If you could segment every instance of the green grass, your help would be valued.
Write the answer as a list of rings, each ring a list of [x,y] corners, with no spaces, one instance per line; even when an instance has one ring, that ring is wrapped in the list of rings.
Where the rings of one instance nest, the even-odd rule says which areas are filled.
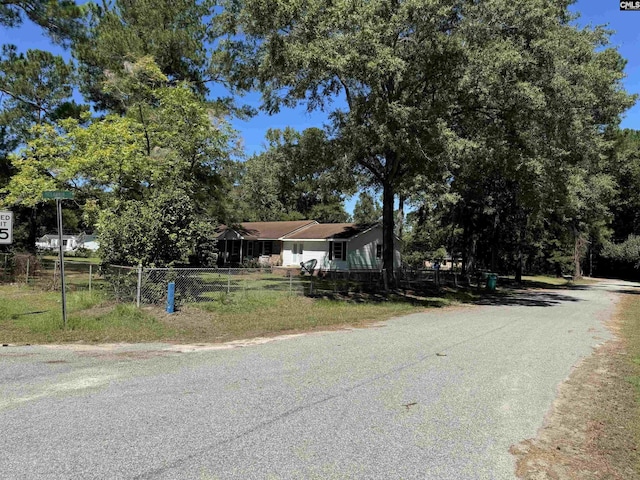
[[[274,292],[261,292],[257,295],[253,291],[245,296],[221,296],[218,301],[190,306],[186,306],[170,319],[179,339],[183,341],[224,341],[286,333],[294,333],[320,329],[363,326],[369,323],[422,310],[424,306],[403,301],[369,302],[363,303],[326,299],[314,299]],[[189,322],[199,318],[197,325],[190,327]]]
[[[67,296],[67,326],[65,330],[62,317],[61,296],[59,292],[45,292],[29,286],[3,285],[0,289],[0,343],[50,343],[84,341],[95,342],[118,341],[146,341],[159,339],[167,336],[161,324],[149,315],[131,305],[116,305],[108,303],[102,291],[89,291],[69,292]]]
[[[230,294],[214,293],[210,301],[186,305],[173,314],[168,314],[160,307],[144,307],[140,310],[131,304],[116,304],[107,300],[102,291],[82,291],[70,292],[67,297],[68,313],[67,329],[63,328],[60,293],[44,291],[32,286],[0,285],[0,343],[124,342],[170,341],[189,342],[215,342],[292,332],[359,326],[430,308],[447,306],[460,301],[469,301],[470,297],[465,292],[445,292],[442,296],[412,298],[359,294],[348,296],[329,296],[325,298],[310,298],[282,291],[264,290],[238,290]]]

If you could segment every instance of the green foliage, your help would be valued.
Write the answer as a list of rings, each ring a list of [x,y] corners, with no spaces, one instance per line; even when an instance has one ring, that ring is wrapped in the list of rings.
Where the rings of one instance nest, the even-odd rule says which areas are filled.
[[[15,147],[31,137],[29,130],[35,124],[39,125],[69,116],[76,116],[78,106],[69,100],[72,93],[72,87],[75,81],[73,65],[64,61],[62,57],[40,50],[29,50],[23,54],[18,54],[15,46],[3,46],[0,61],[0,92],[4,93],[0,109],[0,123],[6,126],[5,138],[12,140]]]
[[[188,81],[193,90],[202,96],[206,93],[205,74],[207,60],[206,43],[208,39],[205,19],[210,13],[212,1],[180,0],[112,0],[107,2],[89,4],[86,20],[87,36],[74,45],[74,56],[78,59],[83,92],[88,99],[94,102],[99,109],[122,111],[121,102],[109,91],[101,87],[110,75],[123,75],[131,64],[146,56],[152,57],[160,70],[173,83]]]
[[[602,249],[601,256],[607,259],[627,264],[633,265],[635,269],[640,269],[640,236],[635,235],[631,235],[623,242],[618,244],[610,242],[605,242]]]
[[[464,7],[465,16],[458,32],[465,45],[464,60],[460,65],[459,90],[455,97],[456,121],[451,127],[458,140],[447,145],[450,170],[446,180],[451,193],[459,198],[441,218],[448,219],[451,232],[459,231],[458,238],[452,238],[463,255],[467,268],[473,270],[477,265],[519,271],[527,260],[533,261],[542,254],[557,264],[570,251],[578,271],[588,236],[596,241],[607,236],[608,208],[616,188],[601,157],[611,148],[605,132],[617,124],[620,115],[635,100],[625,92],[622,83],[624,63],[619,54],[608,45],[608,33],[600,28],[579,29],[573,26],[566,4],[539,1],[529,2],[524,10],[518,2],[497,0],[490,2],[468,2]],[[424,208],[428,213],[434,200],[429,194],[431,180],[427,176],[422,190],[426,191]]]
[[[43,201],[41,195],[43,190],[74,189],[81,197],[98,199],[103,206],[116,206],[119,201],[130,199],[142,199],[150,189],[178,186],[186,191],[190,198],[200,200],[200,209],[207,198],[213,205],[217,192],[217,165],[227,159],[232,132],[224,120],[216,117],[187,86],[181,84],[175,87],[162,87],[151,91],[155,105],[135,103],[126,117],[112,114],[100,119],[67,119],[55,125],[41,125],[33,128],[34,137],[20,154],[11,158],[17,172],[11,180],[5,204],[19,201],[23,204],[32,205]],[[86,127],[83,122],[90,122]]]
[[[460,22],[456,4],[439,0],[428,2],[416,0],[392,3],[379,0],[365,3],[312,1],[301,3],[286,1],[271,3],[229,0],[222,3],[224,10],[214,18],[214,25],[220,34],[227,33],[212,61],[234,87],[241,89],[257,88],[262,92],[264,110],[275,113],[282,107],[303,104],[310,110],[325,108],[330,111],[340,158],[350,162],[354,171],[365,173],[369,183],[383,188],[384,266],[393,271],[393,204],[395,190],[439,153],[448,130],[445,119],[451,110],[451,95],[455,91],[460,59],[460,43],[452,33]],[[347,109],[337,108],[330,102],[339,95],[346,99]]]
[[[18,54],[16,48],[11,46],[4,46],[0,58],[0,135],[0,188],[5,187],[16,171],[9,158],[10,154],[37,136],[38,131],[34,126],[54,125],[59,120],[70,117],[79,118],[88,107],[78,105],[70,99],[75,78],[73,65],[48,52],[39,50],[29,50],[25,53]],[[25,204],[19,207],[13,207],[15,217],[14,247],[25,250],[34,250],[36,237],[43,233],[38,231],[40,227],[44,228],[56,225],[54,209],[44,208],[35,209]],[[72,218],[71,214],[66,217]]]
[[[300,133],[290,128],[283,130],[268,130],[269,149],[263,153],[252,157],[243,164],[239,180],[237,197],[239,201],[237,212],[241,212],[246,216],[236,220],[272,221],[279,220],[314,219],[323,222],[334,223],[347,221],[348,216],[344,209],[342,192],[349,191],[353,188],[353,176],[344,171],[343,165],[335,161],[335,153],[323,130],[315,128],[308,129]]]
[[[614,132],[612,136],[614,142],[608,156],[609,163],[608,171],[615,181],[617,192],[615,199],[611,203],[611,209],[613,216],[612,228],[614,237],[618,242],[632,234],[640,235],[640,197],[638,193],[640,189],[640,131],[627,129]]]
[[[445,247],[441,246],[433,252],[431,254],[431,259],[435,261],[442,262],[446,259],[448,255],[446,250]]]
[[[70,40],[79,38],[83,31],[80,19],[83,13],[83,7],[77,5],[74,0],[3,0],[0,4],[0,26],[15,27],[22,25],[25,17],[43,28],[53,41],[64,46],[69,46]]]
[[[130,200],[120,203],[118,210],[106,210],[102,212],[98,224],[98,235],[103,263],[119,265],[139,265],[161,267],[169,266],[178,263],[187,263],[190,255],[208,251],[201,246],[212,239],[214,235],[214,225],[196,220],[195,206],[185,191],[177,189],[172,191],[166,190],[159,191],[148,201]],[[203,261],[207,261],[206,253],[201,253]]]
[[[211,218],[220,212],[218,201],[222,194],[217,167],[228,160],[233,133],[226,123],[186,85],[163,86],[164,77],[150,59],[144,58],[132,65],[126,79],[113,78],[110,84],[127,106],[126,116],[111,114],[99,119],[66,119],[55,125],[46,124],[34,127],[34,137],[20,153],[11,157],[16,172],[6,190],[5,204],[36,205],[43,202],[42,191],[66,189],[75,191],[77,201],[84,206],[82,222],[97,222],[104,262],[131,265],[144,264],[163,265],[191,260],[201,264],[211,264],[215,255]]]
[[[365,191],[361,191],[354,208],[353,221],[358,224],[368,224],[377,222],[380,220],[382,212],[378,202],[374,199],[372,195]]]
[[[65,253],[65,257],[80,258],[88,258],[92,257],[95,253],[91,250],[86,248],[80,247],[82,248],[77,248],[76,250],[70,251]]]
[[[403,265],[409,266],[411,268],[425,268],[425,263],[428,259],[428,252],[412,251],[403,254],[402,259]]]

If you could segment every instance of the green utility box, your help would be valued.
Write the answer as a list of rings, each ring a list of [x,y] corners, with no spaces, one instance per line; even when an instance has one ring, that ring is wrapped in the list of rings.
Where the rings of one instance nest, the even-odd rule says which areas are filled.
[[[486,286],[487,290],[491,291],[495,291],[497,283],[498,275],[494,273],[488,273],[487,276],[487,281]]]

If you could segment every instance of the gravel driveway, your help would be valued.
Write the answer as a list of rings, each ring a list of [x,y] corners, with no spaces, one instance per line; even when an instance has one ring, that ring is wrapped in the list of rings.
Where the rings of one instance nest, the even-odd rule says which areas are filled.
[[[577,362],[610,336],[604,324],[612,312],[619,291],[639,288],[636,284],[608,281],[572,290],[529,291],[509,297],[486,300],[483,305],[431,310],[382,323],[370,328],[300,335],[263,342],[238,343],[222,346],[121,345],[92,347],[5,347],[0,350],[0,477],[4,479],[183,479],[514,479],[514,461],[508,447],[536,434],[560,384]]]

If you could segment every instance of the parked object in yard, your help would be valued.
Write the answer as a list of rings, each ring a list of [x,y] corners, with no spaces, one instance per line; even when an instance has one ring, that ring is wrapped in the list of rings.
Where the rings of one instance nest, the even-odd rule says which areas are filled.
[[[301,269],[301,275],[308,274],[312,276],[314,272],[315,268],[317,264],[317,260],[315,259],[308,260],[310,261],[300,263]]]

